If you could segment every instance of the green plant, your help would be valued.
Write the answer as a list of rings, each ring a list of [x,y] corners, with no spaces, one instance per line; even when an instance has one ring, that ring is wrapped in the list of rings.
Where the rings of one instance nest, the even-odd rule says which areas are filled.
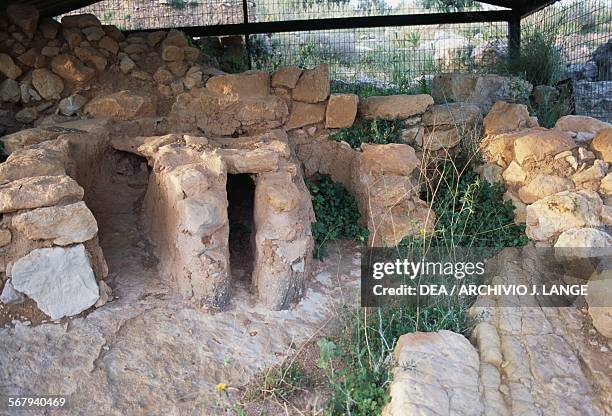
[[[315,248],[314,257],[322,258],[328,255],[328,242],[337,239],[356,239],[363,242],[367,239],[367,229],[360,227],[358,223],[360,216],[355,199],[341,183],[333,182],[328,175],[317,175],[305,182],[310,192],[316,218],[316,222],[312,224],[312,231],[315,241]]]
[[[290,361],[271,369],[264,373],[258,382],[246,392],[245,397],[248,400],[254,400],[268,398],[278,399],[285,401],[293,394],[303,390],[311,383],[306,374],[303,367],[298,363],[294,361]]]
[[[340,129],[333,133],[328,137],[336,142],[345,141],[353,148],[358,149],[362,143],[387,144],[392,143],[398,143],[400,140],[401,130],[403,126],[401,120],[393,120],[391,121],[379,119],[369,121],[367,120],[359,120],[350,127]]]

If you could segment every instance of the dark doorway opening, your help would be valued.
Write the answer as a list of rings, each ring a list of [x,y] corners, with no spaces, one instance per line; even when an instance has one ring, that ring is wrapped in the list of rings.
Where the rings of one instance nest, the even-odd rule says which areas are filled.
[[[228,200],[229,240],[230,264],[232,277],[234,282],[240,282],[250,286],[254,263],[254,209],[255,183],[249,174],[228,174],[226,187]]]

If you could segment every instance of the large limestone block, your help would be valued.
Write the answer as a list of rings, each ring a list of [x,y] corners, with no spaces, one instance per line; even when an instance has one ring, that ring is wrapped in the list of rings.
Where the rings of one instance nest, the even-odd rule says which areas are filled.
[[[565,191],[541,199],[527,207],[526,232],[529,238],[539,241],[545,241],[563,232],[573,228],[596,227],[600,225],[600,214],[602,207],[602,200],[596,192],[586,190],[582,190],[577,192]]]
[[[554,128],[565,132],[569,134],[578,142],[587,141],[593,139],[598,132],[604,129],[612,127],[609,123],[587,116],[572,115],[568,115],[560,118],[556,123]]]
[[[598,131],[595,137],[591,143],[591,148],[595,153],[598,157],[607,163],[612,163],[612,128],[606,128]]]
[[[303,72],[292,92],[292,96],[293,100],[309,103],[318,103],[326,100],[330,93],[329,70],[327,64],[322,64],[315,68],[303,71]]]
[[[26,178],[17,180],[5,185],[0,186],[0,213],[5,213],[25,209],[30,209],[55,205],[60,203],[81,200],[84,194],[83,188],[78,183],[68,176],[38,176],[40,177]]]
[[[518,195],[524,203],[530,204],[535,202],[540,199],[563,191],[574,189],[574,183],[569,179],[553,175],[538,174],[530,183],[518,189]]]
[[[410,146],[402,144],[389,144],[385,145],[369,144],[364,144],[362,147],[362,153],[360,158],[362,169],[369,174],[382,174],[408,176],[420,163],[413,148]]]
[[[588,285],[588,294],[586,297],[587,304],[589,305],[588,311],[593,321],[593,325],[597,330],[601,334],[607,338],[612,339],[612,269],[608,268],[602,271],[596,273],[590,279]]]
[[[587,228],[576,228],[565,231],[560,234],[554,246],[557,257],[572,258],[594,258],[601,257],[612,254],[612,235],[599,229],[586,227]]]
[[[32,73],[32,84],[36,89],[37,92],[45,99],[59,99],[61,94],[64,89],[64,84],[62,79],[47,69],[41,68],[43,69],[35,69]]]
[[[537,119],[530,116],[526,105],[507,103],[503,101],[498,101],[493,106],[490,111],[483,120],[485,135],[493,135],[513,132],[522,130],[527,128],[538,127]]]
[[[367,119],[372,119],[379,118],[387,120],[406,119],[424,113],[429,106],[433,104],[433,98],[429,95],[423,93],[418,95],[403,95],[375,96],[366,98],[360,101],[359,106],[359,111],[361,116]]]
[[[326,109],[325,103],[312,104],[303,102],[299,102],[295,101],[292,106],[287,123],[285,127],[289,130],[309,125],[321,123],[324,121]]]
[[[221,195],[211,190],[202,195],[186,198],[177,202],[177,207],[181,223],[180,227],[181,231],[187,232],[191,235],[202,237],[211,235],[221,227],[227,223],[227,200]]]
[[[291,89],[295,88],[296,85],[303,71],[301,68],[295,67],[282,67],[272,73],[271,82],[271,86],[275,88],[278,87],[282,87]]]
[[[85,65],[73,56],[65,54],[62,54],[55,57],[51,62],[52,71],[64,79],[70,82],[86,82],[92,79],[95,75],[95,70]]]
[[[399,339],[394,353],[396,365],[393,369],[393,381],[389,388],[391,399],[389,403],[383,410],[382,416],[433,415],[479,416],[484,415],[484,406],[480,391],[479,373],[480,363],[478,352],[463,335],[443,330],[435,333],[425,333],[419,332],[402,335]]]
[[[96,236],[98,230],[97,223],[92,213],[83,201],[80,202],[63,206],[45,207],[21,213],[12,218],[12,223],[14,228],[31,240],[52,240],[54,244],[63,246],[71,244],[85,242]]]
[[[356,94],[332,94],[327,105],[325,120],[325,128],[344,128],[352,126],[355,120],[357,114],[359,98]]]
[[[132,91],[124,90],[108,95],[95,98],[85,106],[84,112],[89,115],[98,118],[113,118],[123,120],[128,120],[140,117],[148,117],[156,115],[157,107],[156,97]]]
[[[576,144],[568,134],[558,130],[529,129],[523,131],[515,137],[514,144],[514,155],[517,162],[521,165],[528,159],[538,162],[562,152],[575,148]]]
[[[67,316],[73,316],[91,307],[99,299],[99,291],[89,259],[83,244],[72,247],[57,247],[37,249],[16,261],[11,270],[12,284],[16,290],[25,294],[34,300],[42,311],[54,320]]]
[[[423,135],[418,136],[416,142],[419,146],[425,150],[432,151],[436,151],[442,149],[449,149],[460,143],[462,136],[460,131],[454,128],[444,129],[435,128],[434,130],[426,129]]]
[[[225,95],[240,97],[249,96],[265,96],[270,94],[270,75],[266,72],[258,71],[244,73],[213,76],[206,82],[206,88],[210,91]]]
[[[5,184],[20,179],[39,176],[50,176],[65,175],[66,173],[63,161],[66,155],[59,152],[45,151],[41,149],[28,149],[25,151],[19,151],[11,155],[4,163],[0,164],[0,184]]]
[[[482,116],[480,108],[474,104],[460,103],[446,103],[448,104],[433,105],[429,107],[422,117],[422,124],[426,126],[439,128],[442,126],[451,126],[457,129],[463,130],[468,129],[472,129],[478,125],[482,120]]]

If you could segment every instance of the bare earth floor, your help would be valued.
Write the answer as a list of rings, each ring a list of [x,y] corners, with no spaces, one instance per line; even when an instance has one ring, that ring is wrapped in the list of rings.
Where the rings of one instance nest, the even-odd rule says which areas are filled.
[[[158,275],[153,246],[145,237],[140,216],[141,199],[146,187],[146,169],[127,159],[117,163],[111,186],[96,186],[91,196],[97,201],[92,207],[100,226],[101,243],[109,265],[109,280],[115,300],[84,316],[58,324],[49,323],[36,326],[19,324],[12,328],[0,329],[0,394],[62,394],[70,397],[70,410],[61,414],[86,415],[210,415],[225,414],[227,399],[216,394],[215,385],[225,382],[229,387],[245,385],[264,369],[279,363],[322,330],[334,317],[338,302],[356,302],[359,266],[358,249],[354,244],[339,243],[325,263],[316,262],[315,278],[310,282],[304,299],[293,310],[273,312],[258,304],[243,281],[234,287],[231,305],[226,311],[212,314],[186,307],[174,300],[172,283]],[[12,414],[5,409],[0,409],[0,415]]]

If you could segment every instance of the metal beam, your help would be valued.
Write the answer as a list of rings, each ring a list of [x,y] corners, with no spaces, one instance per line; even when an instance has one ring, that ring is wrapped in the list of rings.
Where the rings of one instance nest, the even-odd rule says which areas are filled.
[[[176,27],[191,37],[205,36],[245,35],[249,34],[309,31],[344,29],[401,26],[418,26],[442,24],[454,24],[480,22],[507,21],[511,18],[511,13],[508,9],[498,11],[483,11],[448,13],[439,13],[404,15],[396,15],[317,19],[296,20],[272,22],[262,22],[208,26]],[[160,29],[147,29],[146,32]]]

